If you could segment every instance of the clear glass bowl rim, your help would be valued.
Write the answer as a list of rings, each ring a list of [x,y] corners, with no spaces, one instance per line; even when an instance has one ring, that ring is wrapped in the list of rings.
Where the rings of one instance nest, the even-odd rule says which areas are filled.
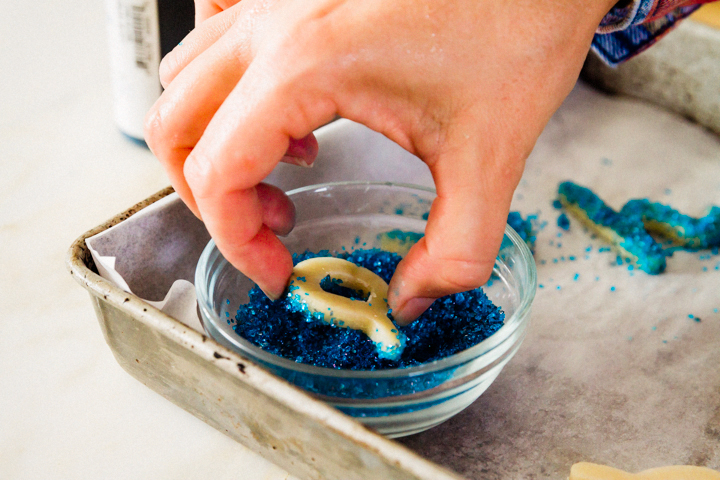
[[[506,225],[504,234],[519,250],[528,283],[525,287],[525,291],[518,307],[510,318],[506,318],[503,326],[491,336],[471,347],[448,357],[411,367],[375,370],[355,370],[326,368],[297,362],[268,352],[256,346],[239,335],[230,338],[222,335],[243,354],[248,356],[251,360],[255,359],[278,367],[311,375],[330,377],[366,379],[407,377],[423,375],[460,365],[480,357],[497,347],[510,337],[521,324],[529,319],[529,313],[537,288],[537,277],[534,259],[527,245],[510,226]],[[200,308],[217,326],[223,321],[219,316],[215,315],[205,282],[206,267],[214,251],[222,255],[217,249],[215,242],[211,239],[204,249],[199,259],[195,275],[195,285]],[[435,189],[417,185],[394,182],[345,181],[316,184],[291,190],[285,193],[290,197],[306,192],[339,187],[387,187],[436,194]],[[224,334],[218,327],[218,333]]]

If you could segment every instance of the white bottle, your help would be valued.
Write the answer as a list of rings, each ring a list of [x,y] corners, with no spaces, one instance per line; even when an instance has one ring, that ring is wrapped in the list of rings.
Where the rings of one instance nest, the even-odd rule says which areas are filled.
[[[194,26],[194,9],[193,0],[106,0],[107,26],[109,41],[109,51],[113,90],[114,118],[119,130],[132,139],[143,143],[143,124],[145,115],[160,95],[162,91],[158,74],[160,59],[185,37]]]

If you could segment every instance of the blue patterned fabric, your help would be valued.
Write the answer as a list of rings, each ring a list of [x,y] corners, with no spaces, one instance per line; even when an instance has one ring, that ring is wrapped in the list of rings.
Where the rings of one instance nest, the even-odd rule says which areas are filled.
[[[604,17],[593,39],[592,48],[607,65],[615,66],[621,63],[649,47],[674,27],[677,22],[688,16],[709,0],[699,1],[667,0],[633,0],[630,4],[624,7],[615,7]]]

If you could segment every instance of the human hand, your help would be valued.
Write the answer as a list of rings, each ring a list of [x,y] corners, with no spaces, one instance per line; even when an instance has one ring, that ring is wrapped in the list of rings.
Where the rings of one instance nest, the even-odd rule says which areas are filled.
[[[477,287],[489,278],[502,237],[512,196],[527,158],[547,121],[574,85],[598,23],[614,2],[601,0],[499,2],[491,0],[314,0],[244,0],[240,3],[199,1],[197,28],[161,63],[161,80],[166,89],[146,119],[146,141],[167,169],[172,183],[185,202],[203,220],[224,256],[272,297],[282,295],[292,268],[291,256],[276,237],[293,227],[292,203],[278,189],[260,183],[280,160],[309,165],[318,151],[311,131],[338,115],[367,125],[418,156],[429,166],[437,189],[424,236],[401,262],[391,282],[388,300],[397,321],[407,324],[425,310],[436,297]]]

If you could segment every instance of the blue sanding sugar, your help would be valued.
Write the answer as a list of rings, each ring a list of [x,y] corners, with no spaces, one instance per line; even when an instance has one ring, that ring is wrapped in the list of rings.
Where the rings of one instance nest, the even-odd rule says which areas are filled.
[[[532,252],[534,253],[534,246],[535,248],[537,229],[534,227],[537,220],[537,215],[529,215],[524,219],[519,211],[510,211],[508,217],[507,222],[520,236],[526,243]]]
[[[565,213],[561,213],[558,217],[557,222],[558,227],[562,229],[567,231],[570,227],[570,223],[568,218],[566,214]]]
[[[374,370],[415,366],[450,356],[475,345],[496,332],[504,323],[504,312],[491,302],[481,288],[440,298],[414,322],[398,329],[407,336],[407,345],[398,361],[378,358],[375,344],[362,332],[325,323],[294,311],[286,296],[276,301],[269,300],[256,285],[249,293],[249,303],[240,306],[234,319],[233,328],[239,335],[266,351],[297,362],[335,369]],[[310,258],[332,256],[343,258],[372,271],[388,282],[401,258],[398,254],[375,249],[363,249],[331,255],[329,251],[309,252],[293,255],[294,264]],[[345,296],[353,296],[360,301],[367,296],[367,292],[358,292],[343,286],[337,280],[326,277],[321,284],[324,289]]]

